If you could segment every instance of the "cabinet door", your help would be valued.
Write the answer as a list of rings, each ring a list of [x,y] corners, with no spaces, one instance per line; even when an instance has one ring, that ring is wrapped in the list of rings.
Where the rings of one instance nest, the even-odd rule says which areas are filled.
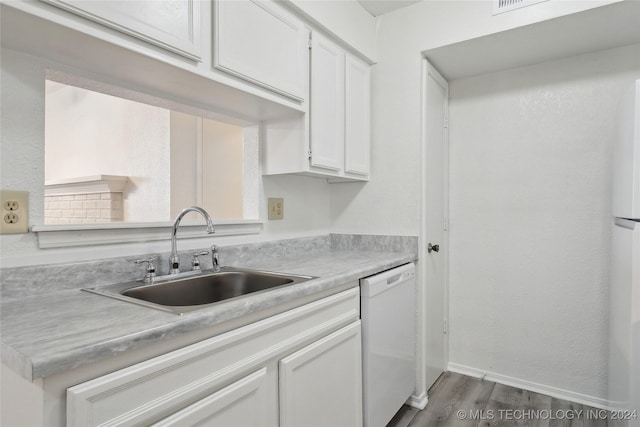
[[[311,166],[337,171],[343,170],[344,161],[344,149],[345,127],[344,117],[345,87],[344,78],[345,52],[332,42],[314,32],[312,41],[311,62],[310,134],[311,146]]]
[[[361,356],[361,336],[360,321],[357,321],[298,351],[283,359],[279,363],[280,422],[282,427],[312,426],[362,426],[362,379]]]
[[[300,101],[306,98],[305,94],[308,76],[308,30],[298,21],[272,2],[243,0],[217,0],[215,6],[214,67]]]
[[[367,64],[348,54],[346,58],[345,83],[345,172],[365,176],[369,174],[370,166],[370,70]]]
[[[265,427],[270,417],[268,408],[269,404],[266,367],[238,381],[195,403],[167,418],[155,424],[156,427],[204,426],[247,427],[253,426],[258,427]]]
[[[55,0],[41,0],[81,16],[191,59],[197,61],[201,60],[201,5],[199,0],[176,0],[100,1]]]

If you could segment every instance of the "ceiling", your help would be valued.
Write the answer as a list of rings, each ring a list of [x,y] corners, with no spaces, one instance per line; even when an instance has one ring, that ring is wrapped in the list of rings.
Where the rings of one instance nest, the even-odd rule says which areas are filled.
[[[413,4],[418,3],[423,0],[357,0],[371,15],[375,16],[379,16],[390,12]]]

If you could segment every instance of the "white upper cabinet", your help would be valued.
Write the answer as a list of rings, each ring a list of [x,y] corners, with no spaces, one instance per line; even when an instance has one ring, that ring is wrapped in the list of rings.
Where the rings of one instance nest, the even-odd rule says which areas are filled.
[[[312,168],[331,169],[338,177],[364,180],[368,178],[370,167],[369,153],[370,147],[370,70],[368,65],[347,52],[320,34],[314,33],[312,40],[311,62],[310,135],[310,164]]]
[[[105,77],[192,102],[202,108],[260,123],[263,175],[298,174],[327,178],[332,182],[349,181],[366,181],[370,179],[370,67],[336,39],[317,31],[311,32],[312,25],[277,0],[131,0],[42,0],[7,2],[6,10],[11,13],[13,8],[46,19],[32,33],[51,33],[51,38],[29,37],[29,53],[52,58],[58,62],[99,74],[105,72]],[[47,5],[55,6],[80,17],[73,19]],[[22,27],[14,26],[12,31],[22,33]],[[101,25],[87,24],[88,19]],[[65,31],[48,31],[53,27]],[[114,29],[127,36],[115,34]]]
[[[202,56],[201,2],[197,0],[176,0],[100,1],[63,0],[41,0],[88,19],[99,23],[195,61],[200,61]]]
[[[310,115],[310,125],[311,133],[310,137],[311,149],[310,162],[312,166],[337,171],[343,169],[344,158],[345,128],[345,83],[344,78],[345,52],[336,45],[318,34],[313,34],[312,46],[311,74],[313,78],[311,84]]]
[[[309,31],[303,23],[271,1],[231,0],[215,0],[214,19],[214,67],[299,101],[305,100],[308,84],[308,43]]]
[[[369,180],[370,164],[370,66],[321,34],[315,32],[311,35],[309,112],[304,116],[263,122],[263,174],[269,175],[294,173],[327,178],[332,182]]]
[[[370,169],[370,71],[369,65],[350,55],[346,55],[345,91],[345,172],[364,176],[368,176]]]

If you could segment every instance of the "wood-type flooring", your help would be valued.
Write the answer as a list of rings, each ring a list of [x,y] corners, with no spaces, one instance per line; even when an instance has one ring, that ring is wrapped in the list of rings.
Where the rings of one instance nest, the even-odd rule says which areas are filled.
[[[405,404],[386,427],[509,427],[518,426],[541,427],[607,427],[607,411],[493,382],[446,371],[429,390],[427,407],[422,412]]]

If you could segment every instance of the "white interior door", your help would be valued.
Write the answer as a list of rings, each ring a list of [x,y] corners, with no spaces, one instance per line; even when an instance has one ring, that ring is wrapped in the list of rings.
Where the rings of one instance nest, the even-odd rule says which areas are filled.
[[[446,368],[448,343],[446,334],[447,302],[447,267],[448,241],[447,237],[448,175],[448,150],[447,146],[448,132],[448,84],[432,66],[425,59],[423,105],[424,123],[423,160],[423,230],[420,262],[422,266],[422,278],[424,293],[422,300],[424,304],[423,336],[424,340],[423,346],[425,377],[426,391]]]

